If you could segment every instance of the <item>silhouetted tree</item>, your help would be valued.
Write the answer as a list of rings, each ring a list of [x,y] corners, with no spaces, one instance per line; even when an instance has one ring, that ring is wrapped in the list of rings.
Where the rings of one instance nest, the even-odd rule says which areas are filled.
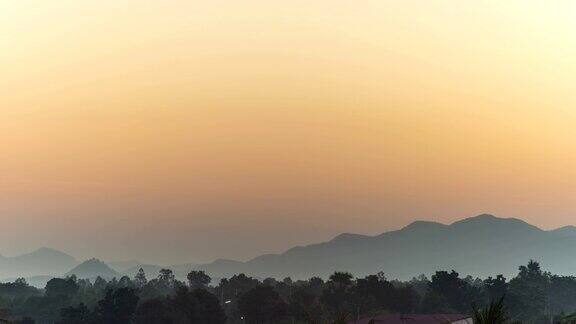
[[[127,288],[125,287],[131,288],[135,288],[136,286],[134,282],[127,276],[122,276],[118,282],[117,287],[118,288]]]
[[[23,298],[27,298],[32,296],[36,296],[40,295],[40,291],[32,286],[29,286],[24,278],[20,278],[12,283],[8,282],[9,283],[0,283],[0,297],[6,299]]]
[[[473,306],[473,318],[474,324],[503,324],[508,322],[508,319],[505,313],[504,308],[504,295],[497,300],[492,300],[488,306],[480,310]]]
[[[90,323],[92,319],[91,317],[91,313],[87,307],[82,303],[75,307],[71,306],[60,309],[60,318],[57,324],[83,324]]]
[[[332,321],[348,318],[357,311],[357,306],[354,302],[353,294],[351,290],[353,289],[352,282],[353,277],[350,273],[342,272],[336,272],[330,276],[330,280],[326,284],[323,290],[320,298],[321,302],[325,305],[331,314]]]
[[[289,314],[297,320],[308,323],[320,323],[321,321],[322,307],[319,300],[319,296],[315,294],[313,289],[308,285],[295,288],[293,292],[289,298],[288,309]]]
[[[550,313],[557,314],[565,313],[570,314],[576,312],[576,277],[572,276],[566,276],[550,275],[549,277],[550,285],[548,290],[549,292],[549,301]]]
[[[428,291],[423,297],[419,308],[421,313],[456,313],[445,296],[437,292],[433,291]]]
[[[155,298],[143,302],[138,305],[135,316],[135,323],[140,324],[169,324],[173,323],[172,312],[166,303],[165,299],[161,298]]]
[[[202,288],[206,288],[211,281],[211,278],[203,271],[191,271],[187,276],[188,283],[190,287],[192,290]]]
[[[93,286],[96,291],[104,293],[106,289],[107,283],[108,285],[107,281],[99,276],[95,279]]]
[[[246,323],[254,324],[277,323],[286,313],[286,305],[277,292],[270,286],[258,286],[241,295],[241,296],[238,302],[238,310]]]
[[[170,284],[174,282],[175,278],[175,277],[172,270],[168,269],[162,269],[159,271],[158,280],[159,280],[163,282],[170,283]]]
[[[221,303],[228,301],[232,302],[231,309],[232,311],[240,295],[259,285],[260,283],[258,280],[251,277],[249,277],[244,274],[233,275],[230,279],[223,278],[215,289],[216,295],[221,299]]]
[[[140,288],[147,284],[148,280],[147,279],[144,271],[143,268],[140,268],[135,276],[134,280],[136,287],[138,287]]]
[[[400,313],[411,313],[415,311],[418,305],[419,301],[419,297],[416,291],[409,285],[404,285],[406,286],[395,287],[394,292],[394,297],[391,301],[390,308],[393,311]]]
[[[133,322],[135,310],[139,299],[135,292],[135,290],[131,288],[120,288],[115,290],[109,289],[106,293],[105,298],[99,302],[94,311],[95,315],[95,322],[105,324],[125,324]]]
[[[197,289],[192,291],[185,286],[178,286],[175,295],[169,299],[169,302],[173,313],[176,317],[176,322],[179,323],[218,324],[225,323],[226,319],[224,312],[219,303],[218,298],[204,289]]]
[[[60,279],[62,278],[52,278],[47,284],[45,288],[45,293],[47,297],[69,298],[75,295],[78,291],[79,287],[74,278]]]
[[[484,279],[483,285],[489,300],[498,300],[502,298],[507,292],[508,288],[508,284],[505,277],[500,274],[496,278],[488,277],[485,281]]]
[[[196,315],[194,319],[193,323],[204,324],[222,324],[226,322],[226,316],[221,306],[217,297],[204,289],[200,288],[201,289],[196,289],[191,293],[196,301]]]
[[[415,290],[420,297],[423,297],[428,291],[429,286],[430,284],[430,280],[423,274],[422,274],[417,277],[412,278],[409,282],[410,286]]]
[[[335,272],[335,273],[331,275],[329,279],[331,283],[340,287],[346,287],[351,285],[353,277],[350,273],[346,272]]]
[[[547,308],[548,302],[548,290],[550,286],[549,276],[543,272],[537,262],[532,260],[525,266],[520,266],[518,275],[509,282],[509,292],[507,296],[508,303],[511,314],[517,319],[524,321],[528,321],[533,320],[550,312]]]
[[[451,272],[443,271],[437,271],[432,277],[429,287],[429,292],[434,293],[432,294],[443,296],[449,306],[450,309],[458,313],[466,313],[470,311],[472,303],[478,303],[482,301],[480,287],[474,287],[464,280],[460,278],[458,273],[453,270]]]

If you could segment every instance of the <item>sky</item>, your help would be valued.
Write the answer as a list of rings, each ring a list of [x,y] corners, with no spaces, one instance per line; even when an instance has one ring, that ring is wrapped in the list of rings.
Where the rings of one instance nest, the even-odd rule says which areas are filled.
[[[327,240],[341,232],[375,234],[401,227],[417,219],[449,222],[483,213],[520,218],[546,229],[576,223],[576,22],[574,1],[470,1],[220,0],[206,1],[84,0],[0,0],[0,255],[15,255],[46,246],[63,250],[81,259],[92,257],[160,263],[206,262],[218,258],[246,259],[300,245]]]

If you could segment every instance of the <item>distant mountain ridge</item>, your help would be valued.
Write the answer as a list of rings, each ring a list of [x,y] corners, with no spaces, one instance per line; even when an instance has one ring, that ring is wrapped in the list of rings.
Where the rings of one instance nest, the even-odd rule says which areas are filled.
[[[43,275],[57,275],[62,274],[78,264],[78,261],[73,257],[63,252],[48,248],[41,248],[32,252],[12,257],[0,256],[0,278],[19,277],[25,277]]]
[[[278,277],[307,278],[314,275],[325,277],[335,271],[349,271],[356,275],[364,275],[384,271],[389,278],[408,279],[423,273],[429,274],[442,269],[454,269],[463,273],[484,277],[501,273],[509,275],[516,273],[518,266],[524,264],[530,259],[540,260],[544,268],[557,273],[576,274],[576,261],[572,256],[576,248],[576,228],[569,226],[550,231],[546,231],[515,218],[501,218],[487,214],[477,216],[464,219],[448,225],[429,221],[415,221],[399,230],[387,232],[374,236],[351,234],[342,234],[327,242],[291,248],[283,253],[263,255],[245,262],[219,260],[199,267],[213,276],[224,277],[241,272],[260,277]]]
[[[400,229],[373,236],[348,233],[343,233],[326,242],[291,248],[282,253],[262,255],[245,262],[223,259],[218,259],[205,265],[187,264],[167,266],[146,264],[135,261],[125,261],[105,263],[96,259],[91,259],[80,264],[72,257],[55,249],[42,248],[33,252],[13,257],[0,256],[0,279],[25,277],[41,284],[51,277],[63,277],[73,274],[80,278],[94,279],[98,276],[109,279],[126,275],[132,278],[141,267],[149,279],[156,277],[161,268],[172,269],[177,277],[182,281],[190,270],[204,270],[214,278],[220,278],[242,273],[262,278],[269,277],[283,278],[287,276],[297,279],[315,276],[326,277],[335,271],[349,271],[358,277],[383,271],[390,279],[409,279],[420,274],[431,274],[438,270],[455,270],[464,274],[485,277],[502,273],[509,276],[517,273],[517,267],[532,259],[540,261],[544,269],[560,274],[576,274],[576,260],[572,257],[576,248],[576,226],[566,226],[547,231],[515,218],[501,218],[488,214],[484,214],[447,224],[430,221],[415,221]]]

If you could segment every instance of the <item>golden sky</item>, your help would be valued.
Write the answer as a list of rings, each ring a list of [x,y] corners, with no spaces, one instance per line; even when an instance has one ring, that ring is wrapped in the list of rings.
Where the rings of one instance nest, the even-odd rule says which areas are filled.
[[[325,240],[340,232],[379,233],[421,218],[447,222],[484,212],[517,217],[546,228],[576,223],[576,167],[576,3],[572,1],[382,1],[304,0],[284,1],[84,0],[0,0],[0,213],[2,254],[15,254],[41,246],[60,248],[77,256],[116,259],[136,258],[152,262],[204,261],[217,257],[245,258],[295,245]]]

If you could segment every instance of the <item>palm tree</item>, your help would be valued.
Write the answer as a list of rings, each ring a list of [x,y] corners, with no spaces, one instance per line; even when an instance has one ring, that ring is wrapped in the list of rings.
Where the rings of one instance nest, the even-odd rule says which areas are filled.
[[[504,308],[504,296],[496,301],[492,300],[489,305],[485,308],[480,310],[473,305],[473,312],[474,310],[473,318],[475,324],[503,324],[508,322],[508,319],[505,313]]]

